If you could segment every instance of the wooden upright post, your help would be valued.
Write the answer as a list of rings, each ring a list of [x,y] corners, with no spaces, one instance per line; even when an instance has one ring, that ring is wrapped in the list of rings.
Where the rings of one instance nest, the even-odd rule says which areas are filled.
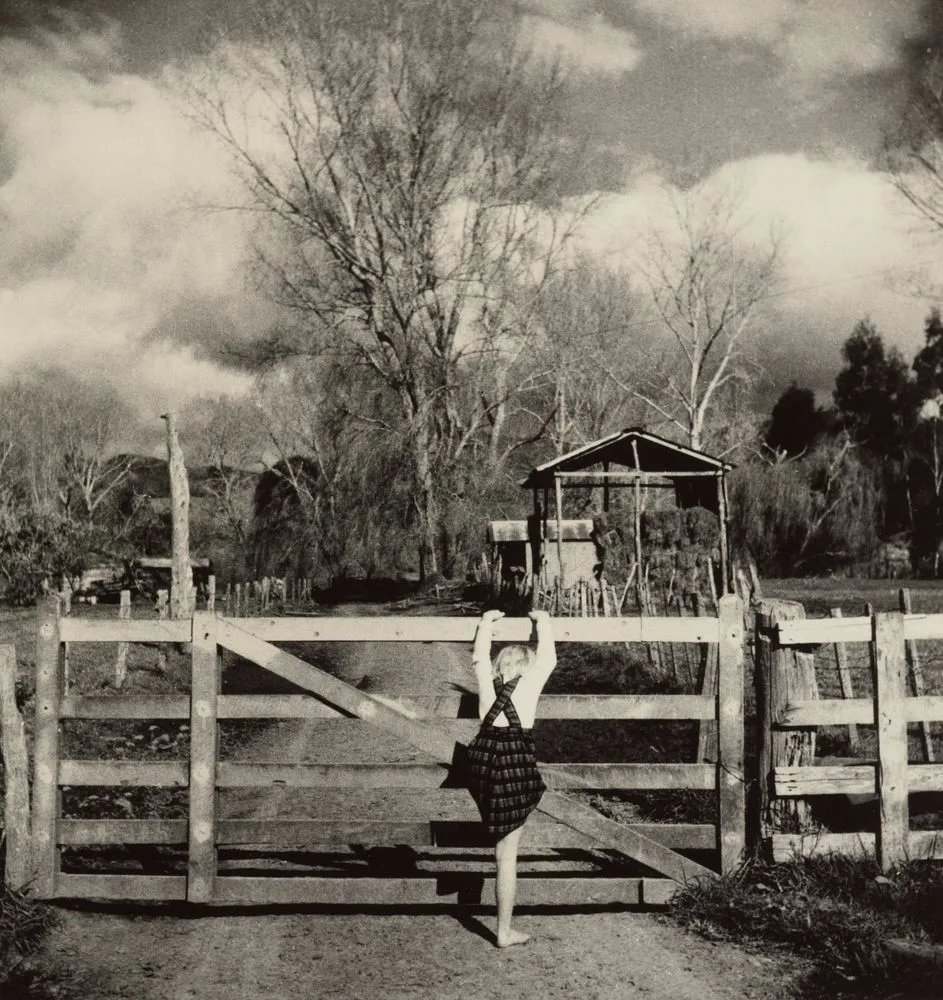
[[[194,902],[206,902],[212,899],[216,870],[215,824],[216,820],[217,715],[219,684],[216,632],[218,618],[206,612],[195,612],[193,620],[190,738],[189,827],[187,900]]]
[[[750,814],[755,818],[752,836],[756,847],[762,840],[785,827],[800,833],[811,827],[811,814],[808,802],[801,799],[777,799],[773,794],[773,772],[777,766],[812,766],[815,750],[815,729],[776,729],[782,711],[791,701],[802,701],[818,698],[813,654],[797,648],[779,646],[776,631],[780,622],[805,617],[804,607],[798,602],[762,600],[756,614],[756,654],[755,673],[757,732],[757,801]]]
[[[59,854],[56,839],[56,829],[59,805],[58,768],[59,733],[59,717],[61,693],[59,601],[54,595],[41,600],[36,647],[36,679],[34,745],[34,772],[32,810],[33,862],[35,870],[34,891],[39,898],[52,898],[55,892],[55,879],[59,866]]]
[[[161,418],[166,420],[172,525],[172,557],[170,603],[170,618],[177,619],[189,617],[193,610],[191,605],[192,577],[189,549],[189,516],[190,496],[186,466],[178,438],[175,414],[167,413]]]
[[[129,642],[120,642],[117,646],[115,666],[115,689],[122,688],[127,676],[127,663],[129,652]],[[129,620],[131,616],[131,595],[129,590],[120,591],[119,620]]]
[[[921,660],[915,640],[905,640],[906,660],[909,670],[913,694],[919,697],[925,693],[925,688]],[[924,720],[919,723],[922,743],[926,762],[932,764],[935,760],[931,724],[928,720]],[[909,589],[902,587],[899,591],[899,607],[901,612],[905,614],[912,614],[911,594]]]
[[[0,750],[2,754],[4,774],[4,825],[6,845],[5,864],[5,883],[14,890],[24,890],[32,875],[31,828],[28,771],[28,756],[23,719],[16,704],[15,691],[16,667],[15,646],[0,644]]]
[[[562,524],[563,518],[562,489],[561,478],[556,474],[554,477],[557,533],[557,550],[559,566],[559,576],[561,589],[565,587],[565,572],[563,550],[563,529]]]
[[[722,471],[718,476],[717,483],[718,501],[719,538],[721,581],[721,593],[729,593],[731,588],[729,556],[728,527],[727,523],[728,515],[725,486],[725,479]]]
[[[743,859],[746,844],[745,823],[744,722],[743,716],[744,698],[743,664],[744,642],[743,605],[735,595],[724,595],[719,602],[719,626],[717,728],[717,785],[719,793],[719,815],[718,834],[722,874],[732,872]]]
[[[903,613],[878,613],[872,618],[875,711],[878,745],[878,787],[880,818],[877,840],[877,856],[881,868],[885,870],[906,859],[909,833],[908,765],[907,717],[905,712],[906,686],[906,663]]]

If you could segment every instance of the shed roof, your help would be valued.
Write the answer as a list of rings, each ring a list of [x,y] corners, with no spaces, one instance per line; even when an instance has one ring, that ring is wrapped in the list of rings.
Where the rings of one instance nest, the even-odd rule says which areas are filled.
[[[590,443],[536,467],[521,484],[525,488],[551,486],[555,473],[583,471],[603,462],[649,473],[663,474],[669,478],[674,473],[702,473],[706,475],[717,475],[727,472],[733,466],[703,452],[678,444],[639,428],[627,428]],[[635,458],[637,451],[638,465]]]

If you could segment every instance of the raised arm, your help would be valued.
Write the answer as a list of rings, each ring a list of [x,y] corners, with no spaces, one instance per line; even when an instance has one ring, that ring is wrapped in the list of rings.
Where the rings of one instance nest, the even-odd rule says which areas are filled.
[[[536,658],[533,669],[534,675],[540,678],[541,687],[549,677],[556,665],[557,659],[550,615],[546,610],[535,610],[528,614],[535,623],[537,638]]]
[[[491,652],[493,629],[493,623],[504,616],[504,612],[494,609],[485,612],[479,622],[474,641],[473,652],[473,665],[478,686],[479,695],[489,699],[489,707],[494,697],[494,687],[492,671]]]

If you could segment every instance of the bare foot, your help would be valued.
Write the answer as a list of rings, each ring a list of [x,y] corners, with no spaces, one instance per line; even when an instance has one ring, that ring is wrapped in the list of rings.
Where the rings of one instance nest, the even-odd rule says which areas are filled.
[[[530,935],[516,930],[511,930],[497,935],[497,946],[500,948],[506,948],[511,946],[524,944],[530,939]]]

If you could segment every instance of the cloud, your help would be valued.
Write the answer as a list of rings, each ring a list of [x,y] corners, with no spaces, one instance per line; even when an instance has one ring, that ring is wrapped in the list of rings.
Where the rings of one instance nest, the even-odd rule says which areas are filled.
[[[915,233],[912,213],[884,175],[851,158],[818,159],[802,154],[761,156],[723,166],[706,182],[739,192],[739,220],[748,239],[758,246],[775,230],[782,232],[779,281],[757,325],[757,349],[762,355],[768,378],[782,388],[794,379],[812,388],[830,391],[840,366],[840,348],[859,320],[869,315],[889,345],[897,346],[910,359],[922,344],[924,320],[935,300],[912,291],[912,275],[919,273],[923,281],[943,285],[939,239]],[[629,265],[644,254],[652,227],[664,231],[667,200],[674,189],[655,173],[638,176],[623,192],[606,198],[586,226],[583,239],[591,249],[602,254],[615,265]]]
[[[66,37],[0,40],[0,213],[4,234],[0,247],[0,377],[14,369],[60,361],[112,379],[117,389],[158,408],[176,405],[199,382],[209,392],[246,380],[216,367],[227,340],[244,338],[272,319],[259,299],[245,286],[242,274],[250,240],[246,218],[237,213],[207,212],[200,205],[236,200],[236,189],[223,154],[184,119],[161,84],[115,69],[116,32],[111,28],[103,34]],[[203,339],[185,325],[167,321],[189,307],[193,317],[214,317]]]
[[[590,10],[574,0],[532,0],[522,18],[522,31],[538,51],[556,54],[574,70],[609,76],[620,76],[635,69],[641,60],[643,54],[637,38],[632,32],[616,27],[600,13]]]
[[[787,73],[795,79],[811,83],[849,75],[859,75],[891,69],[901,64],[903,47],[918,36],[923,28],[921,0],[897,0],[891,3],[862,4],[859,0],[751,0],[714,0],[710,4],[698,0],[631,0],[636,8],[693,35],[705,35],[727,41],[743,41],[771,50],[782,62]]]

